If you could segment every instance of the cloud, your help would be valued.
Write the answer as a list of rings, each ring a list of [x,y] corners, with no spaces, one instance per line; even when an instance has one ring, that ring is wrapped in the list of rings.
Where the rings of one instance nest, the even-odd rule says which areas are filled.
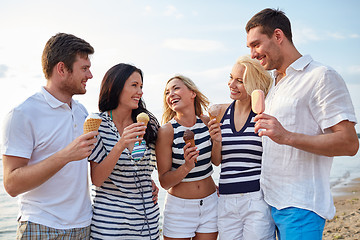
[[[336,40],[351,39],[356,39],[360,38],[360,35],[356,34],[357,33],[351,34],[347,34],[336,32],[328,32],[327,35],[329,37]]]
[[[179,38],[177,39],[168,39],[164,40],[163,45],[165,48],[174,49],[172,50],[190,51],[201,52],[216,51],[225,49],[225,46],[221,43],[217,41],[211,40],[190,39],[184,38]]]
[[[145,10],[144,8],[145,12],[146,16],[147,15],[152,13],[153,10],[151,6],[145,6]]]
[[[293,37],[293,41],[297,44],[304,44],[313,41],[317,41],[321,40],[321,37],[320,37],[318,32],[313,29],[305,27],[301,28],[298,28],[294,30]]]
[[[304,44],[310,42],[320,41],[333,40],[341,40],[352,39],[356,39],[360,38],[360,35],[355,33],[351,34],[347,34],[339,32],[321,31],[316,30],[308,27],[299,27],[293,30],[293,41],[297,44]]]
[[[354,39],[360,38],[360,35],[358,34],[349,34],[351,35],[348,37],[352,38],[356,38]]]
[[[349,66],[348,71],[349,74],[353,74],[355,75],[360,74],[360,65],[352,65],[354,66]]]
[[[8,66],[4,65],[5,64],[0,64],[0,78],[4,78],[8,69]]]
[[[338,33],[334,32],[336,33],[328,33],[328,36],[331,38],[336,39],[340,39],[338,40],[342,39],[346,39],[346,36],[344,34]]]
[[[165,11],[164,14],[166,16],[170,16],[170,17],[172,16],[178,19],[183,18],[184,16],[183,14],[179,13],[179,11],[172,5],[168,5],[170,6],[167,6]]]

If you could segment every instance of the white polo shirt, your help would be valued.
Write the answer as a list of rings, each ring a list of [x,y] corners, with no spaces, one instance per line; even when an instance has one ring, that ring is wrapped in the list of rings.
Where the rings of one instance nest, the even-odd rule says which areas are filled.
[[[286,75],[277,85],[272,87],[266,98],[265,113],[276,117],[286,130],[293,132],[311,135],[325,134],[331,127],[344,120],[348,120],[356,123],[354,108],[344,81],[336,71],[312,60],[311,56],[303,56],[288,67],[286,71]],[[310,210],[327,219],[331,219],[336,214],[330,189],[329,178],[333,158],[314,154],[285,145],[279,145],[267,137],[263,137],[263,157],[262,164],[261,185],[264,192],[265,200],[268,204],[278,209],[290,207],[295,207]]]
[[[10,112],[5,119],[4,123],[2,143],[2,154],[7,155],[20,157],[29,159],[29,165],[38,163],[64,148],[72,141],[83,133],[83,124],[87,114],[85,107],[72,99],[72,109],[65,103],[61,102],[54,97],[42,87],[41,92],[35,94],[29,98]],[[60,229],[79,228],[88,226],[91,222],[92,212],[89,190],[88,177],[88,163],[86,157],[85,159],[69,163],[47,181],[38,187],[22,194],[19,196],[20,212],[21,221],[29,221],[41,224],[50,227]]]

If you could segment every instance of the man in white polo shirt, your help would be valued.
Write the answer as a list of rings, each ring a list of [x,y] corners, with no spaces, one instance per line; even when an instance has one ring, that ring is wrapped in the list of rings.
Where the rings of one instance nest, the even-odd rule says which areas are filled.
[[[311,56],[303,56],[298,52],[293,43],[290,22],[283,12],[275,9],[264,9],[252,17],[246,25],[247,37],[247,45],[250,49],[252,58],[257,58],[266,70],[275,70],[275,79],[274,84],[266,98],[265,113],[257,116],[255,130],[263,139],[263,152],[261,182],[265,201],[270,205],[273,218],[277,227],[279,239],[293,240],[298,239],[321,239],[326,219],[334,218],[335,210],[330,190],[329,177],[333,156],[346,155],[356,155],[359,146],[359,142],[355,130],[356,119],[352,102],[345,84],[341,77],[335,70],[312,60]]]
[[[4,177],[4,185],[7,192],[14,197],[18,195],[20,207],[17,239],[55,239],[55,236],[62,239],[88,239],[92,213],[89,191],[87,157],[94,147],[96,131],[83,135],[83,123],[88,114],[84,106],[71,98],[76,94],[85,94],[87,80],[92,78],[89,55],[94,53],[93,47],[84,40],[70,34],[59,33],[49,39],[43,51],[42,60],[43,69],[47,83],[39,92],[30,97],[10,112],[5,119],[3,131],[2,146]]]

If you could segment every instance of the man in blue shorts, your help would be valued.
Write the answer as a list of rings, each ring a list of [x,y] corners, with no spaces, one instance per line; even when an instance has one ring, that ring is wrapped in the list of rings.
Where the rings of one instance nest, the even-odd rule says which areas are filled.
[[[87,114],[85,107],[71,98],[76,94],[85,94],[87,80],[92,78],[89,55],[94,53],[93,47],[84,40],[70,34],[59,33],[49,39],[44,49],[42,57],[43,71],[47,80],[46,85],[37,93],[33,95],[11,111],[6,117],[3,131],[2,146],[4,177],[4,185],[7,192],[14,197],[19,195],[20,212],[18,222],[17,239],[89,239],[92,210],[89,192],[87,157],[94,147],[96,131],[83,134],[83,124]]]
[[[273,9],[264,9],[252,17],[246,25],[247,39],[247,45],[251,51],[251,57],[258,59],[263,67],[267,70],[274,70],[274,83],[266,98],[265,113],[258,115],[255,119],[256,123],[255,130],[263,139],[263,149],[261,183],[265,201],[271,206],[273,218],[275,222],[279,239],[293,240],[302,239],[321,239],[326,219],[334,218],[335,210],[330,189],[329,178],[333,156],[348,155],[355,155],[359,147],[359,143],[354,126],[356,121],[353,105],[346,86],[340,75],[331,68],[312,60],[310,56],[302,56],[295,47],[292,41],[291,25],[289,20],[282,11]]]

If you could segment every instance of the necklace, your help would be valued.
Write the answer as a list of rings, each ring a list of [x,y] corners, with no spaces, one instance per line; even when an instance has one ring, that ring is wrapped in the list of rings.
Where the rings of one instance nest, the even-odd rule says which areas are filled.
[[[112,110],[110,110],[110,117],[113,122]]]

